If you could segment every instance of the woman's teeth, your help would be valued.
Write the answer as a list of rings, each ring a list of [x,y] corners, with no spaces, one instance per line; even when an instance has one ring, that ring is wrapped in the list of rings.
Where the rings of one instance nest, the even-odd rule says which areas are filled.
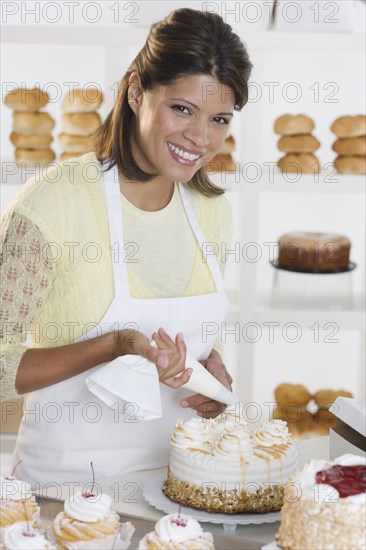
[[[175,146],[169,142],[168,143],[168,147],[176,154],[182,158],[191,161],[196,160],[201,156],[199,155],[189,154],[189,153],[182,150]]]

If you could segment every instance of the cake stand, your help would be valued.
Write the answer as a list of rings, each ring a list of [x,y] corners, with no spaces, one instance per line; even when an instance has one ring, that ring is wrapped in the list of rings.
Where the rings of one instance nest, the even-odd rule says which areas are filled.
[[[260,524],[265,523],[272,523],[280,520],[281,512],[256,513],[224,514],[216,513],[211,513],[189,507],[181,506],[181,512],[189,515],[200,522],[208,522],[216,524],[222,524],[224,529],[228,531],[232,531],[236,529],[237,525]],[[151,478],[146,482],[143,488],[143,495],[146,501],[155,508],[168,514],[178,512],[179,505],[168,498],[163,492],[162,488],[167,476],[165,472]]]

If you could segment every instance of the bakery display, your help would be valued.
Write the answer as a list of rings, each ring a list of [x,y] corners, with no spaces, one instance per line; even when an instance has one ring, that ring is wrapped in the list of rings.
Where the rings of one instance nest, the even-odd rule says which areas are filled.
[[[366,115],[357,115],[355,116],[343,116],[336,119],[331,126],[331,130],[337,137],[332,147],[338,156],[334,161],[334,166],[337,171],[342,174],[353,174],[357,175],[366,174]]]
[[[266,512],[279,510],[282,506],[284,486],[290,474],[296,470],[297,460],[297,450],[288,431],[286,423],[280,420],[273,420],[256,427],[247,424],[237,406],[228,406],[226,412],[213,419],[207,420],[195,417],[185,421],[178,419],[171,441],[171,452],[167,478],[163,486],[164,493],[172,500],[183,505],[212,512],[236,513],[243,512]]]
[[[10,136],[11,141],[15,147],[15,160],[18,165],[28,168],[39,168],[56,159],[53,151],[50,147],[53,140],[51,132],[55,125],[54,119],[46,112],[40,110],[48,104],[50,98],[47,93],[38,88],[29,89],[21,87],[7,94],[3,102],[13,110],[13,130]]]
[[[0,533],[2,537],[9,526],[19,522],[23,522],[27,521],[31,527],[38,527],[39,523],[39,517],[40,509],[33,494],[32,494],[30,485],[26,482],[18,479],[12,475],[0,477]]]
[[[72,89],[63,97],[61,106],[63,111],[62,122],[62,127],[63,131],[59,137],[59,141],[61,149],[61,160],[63,161],[86,153],[92,151],[94,147],[92,135],[101,124],[101,116],[96,112],[103,100],[103,94],[99,89],[95,88]]]
[[[111,510],[112,498],[106,494],[95,494],[91,491],[90,493],[84,493],[78,492],[64,502],[64,511],[58,513],[54,520],[51,532],[51,538],[55,540],[59,549],[77,548],[110,549],[108,548],[121,549],[128,548],[134,529],[131,523],[127,522],[121,525],[119,521],[119,517],[117,513]]]
[[[281,135],[277,143],[278,149],[287,154],[278,160],[278,166],[283,173],[318,173],[321,168],[318,159],[314,153],[320,147],[320,143],[311,133],[315,126],[314,122],[310,117],[301,114],[297,115],[286,114],[279,117],[275,120],[274,127],[275,133]]]
[[[301,471],[291,477],[286,488],[284,504],[281,510],[281,524],[276,537],[278,545],[282,548],[289,550],[298,550],[306,548],[316,550],[330,549],[339,550],[351,550],[365,548],[366,534],[366,462],[364,457],[348,454],[339,457],[333,462],[321,460],[310,460]]]
[[[274,391],[276,406],[273,412],[273,418],[283,420],[287,422],[287,426],[295,441],[308,438],[329,435],[329,429],[335,426],[337,422],[336,417],[328,410],[334,402],[338,396],[349,397],[353,397],[351,393],[345,390],[331,390],[329,389],[319,390],[312,395],[302,384],[294,384],[284,383],[277,386]]]
[[[2,540],[2,544],[1,548],[5,550],[56,550],[56,546],[51,543],[39,530],[30,527],[29,522],[19,522],[10,526],[5,532]]]
[[[204,531],[198,521],[186,514],[176,513],[167,515],[158,520],[153,531],[146,534],[139,542],[139,550],[154,550],[158,549],[181,550],[214,550],[213,534]]]
[[[222,146],[219,150],[217,154],[206,164],[206,168],[207,172],[215,173],[218,172],[226,172],[235,171],[236,167],[232,154],[236,146],[234,137],[230,135],[226,137],[226,138]]]
[[[278,264],[280,267],[294,271],[309,272],[336,272],[340,270],[344,270],[348,269],[351,244],[350,240],[346,236],[329,233],[324,233],[295,231],[283,235],[278,239],[279,249]]]

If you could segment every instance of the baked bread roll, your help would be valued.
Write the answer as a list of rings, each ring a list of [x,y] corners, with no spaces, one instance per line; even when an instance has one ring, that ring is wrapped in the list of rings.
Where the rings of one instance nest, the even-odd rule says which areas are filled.
[[[338,396],[352,398],[353,396],[351,393],[345,390],[334,390],[326,389],[324,390],[320,390],[315,393],[313,397],[319,408],[328,409]]]
[[[331,126],[331,131],[337,135],[337,136],[342,138],[362,136],[366,135],[366,115],[357,115],[355,116],[343,116],[336,119]]]
[[[47,105],[50,99],[48,93],[43,91],[39,88],[34,88],[30,89],[24,88],[20,88],[8,93],[5,97],[4,102],[6,105],[15,111],[35,112],[41,109]]]
[[[320,164],[318,159],[315,155],[306,153],[298,154],[290,153],[278,160],[278,165],[282,172],[289,173],[295,173],[299,174],[306,173],[312,174],[320,171]]]
[[[55,122],[53,118],[46,112],[13,112],[13,130],[18,133],[29,135],[36,134],[49,134],[55,126]]]
[[[228,136],[225,140],[221,148],[219,149],[218,154],[225,155],[230,155],[235,149],[235,140],[232,136]]]
[[[81,153],[85,153],[93,150],[93,141],[90,137],[86,136],[78,136],[66,133],[62,133],[59,137],[59,142],[61,147],[64,152],[69,153],[75,153],[73,152]]]
[[[279,251],[278,264],[282,267],[293,271],[314,272],[333,272],[348,268],[351,244],[350,240],[345,236],[328,233],[315,233],[298,231],[282,235],[279,239]]]
[[[207,172],[213,172],[211,173],[220,172],[235,171],[236,167],[235,166],[235,162],[230,154],[216,154],[214,158],[206,164],[206,168]]]
[[[309,117],[303,114],[295,115],[285,114],[276,119],[274,126],[274,130],[276,134],[286,135],[309,134],[311,133],[315,126],[313,120]]]
[[[277,145],[279,150],[288,153],[312,153],[316,151],[320,146],[320,142],[312,135],[308,134],[309,135],[302,135],[284,136],[280,138]]]
[[[100,126],[101,122],[101,118],[99,114],[94,112],[89,113],[65,113],[62,117],[62,122],[64,133],[70,134],[78,136],[89,136]]]
[[[103,94],[99,89],[95,88],[86,88],[84,89],[78,89],[70,90],[70,92],[65,95],[62,101],[62,109],[64,113],[91,112],[96,111],[102,103],[103,99]]]
[[[54,152],[50,149],[23,149],[17,148],[15,151],[15,159],[17,164],[21,164],[27,167],[32,167],[43,166],[48,163],[54,161],[56,157]]]
[[[10,136],[10,140],[17,148],[32,149],[48,149],[50,145],[53,140],[53,136],[50,134],[29,134],[31,135],[21,134],[16,132],[12,132]]]
[[[302,385],[299,384],[297,385],[285,383],[276,387],[274,393],[276,401],[281,405],[285,405],[291,403],[303,407],[310,401],[311,395],[307,389]]]
[[[359,136],[361,137],[347,138],[338,138],[333,145],[332,149],[341,156],[345,155],[352,156],[366,156],[366,136]]]
[[[86,153],[80,152],[69,153],[63,152],[60,157],[61,161],[65,161],[82,156]]]
[[[356,156],[339,156],[334,160],[334,165],[336,169],[339,173],[350,174],[366,174],[366,157]]]

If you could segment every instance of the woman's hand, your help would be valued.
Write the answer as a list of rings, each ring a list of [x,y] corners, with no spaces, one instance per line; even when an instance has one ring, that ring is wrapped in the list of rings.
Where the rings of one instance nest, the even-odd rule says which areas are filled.
[[[185,369],[186,357],[186,347],[182,333],[178,333],[175,338],[175,343],[163,328],[158,328],[160,329],[152,334],[152,338],[156,343],[158,350],[156,350],[166,358],[166,362],[164,366],[157,364],[157,367],[160,381],[173,388],[177,388],[188,382],[188,381],[193,369]]]
[[[114,353],[115,357],[130,354],[140,355],[156,365],[159,377],[159,381],[173,388],[178,388],[188,381],[193,369],[185,369],[186,353],[186,347],[183,339],[183,335],[179,333],[174,342],[161,327],[158,332],[154,332],[152,336],[158,348],[151,346],[149,339],[142,333],[134,329],[126,329],[107,334],[113,337]],[[181,372],[181,376],[175,376]]]
[[[196,410],[198,415],[204,418],[214,418],[225,411],[226,405],[199,394],[192,395],[194,396],[184,398],[180,404],[184,407],[190,407],[195,410]],[[207,370],[228,389],[232,391],[231,385],[233,381],[232,377],[228,372],[222,360],[220,355],[216,350],[212,350],[208,358],[205,360],[200,361]]]

